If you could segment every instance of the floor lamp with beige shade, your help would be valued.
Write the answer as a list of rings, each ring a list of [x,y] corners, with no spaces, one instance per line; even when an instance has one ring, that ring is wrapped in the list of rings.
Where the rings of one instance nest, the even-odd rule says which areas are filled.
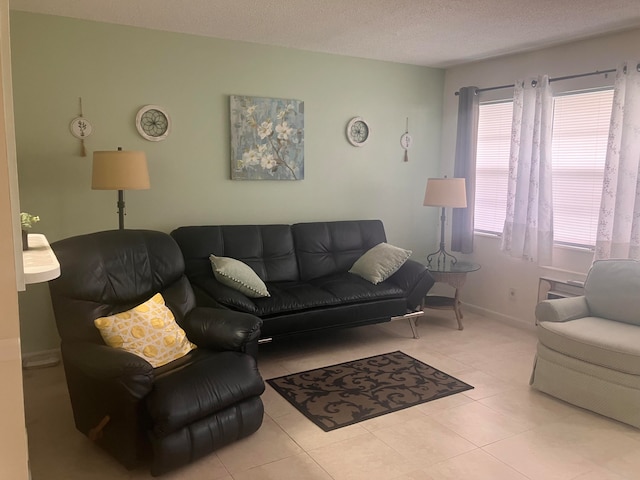
[[[141,190],[150,188],[150,183],[145,153],[141,151],[124,151],[119,146],[117,151],[95,151],[93,155],[92,189],[97,190],[118,190],[118,195],[117,208],[118,206],[119,229],[124,229],[124,219],[125,211],[124,190]]]
[[[447,261],[452,265],[457,262],[456,257],[446,251],[445,246],[445,208],[467,208],[465,178],[445,178],[428,178],[423,205],[430,206],[441,207],[440,247],[438,251],[432,253],[427,256],[428,267],[439,270],[446,267]]]

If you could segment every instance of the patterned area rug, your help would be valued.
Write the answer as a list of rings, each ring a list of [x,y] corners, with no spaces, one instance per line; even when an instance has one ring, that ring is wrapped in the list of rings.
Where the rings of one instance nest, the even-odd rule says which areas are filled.
[[[400,351],[398,351],[266,380],[274,389],[308,418],[325,431],[329,431],[426,402],[472,389],[473,387]]]

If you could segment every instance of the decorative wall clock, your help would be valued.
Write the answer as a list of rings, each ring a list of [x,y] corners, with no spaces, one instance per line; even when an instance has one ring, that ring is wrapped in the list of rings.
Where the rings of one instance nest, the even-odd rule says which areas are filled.
[[[140,135],[144,138],[150,141],[162,141],[169,135],[171,126],[170,118],[167,112],[162,108],[156,105],[146,105],[139,110],[136,116],[136,127]]]
[[[346,135],[349,142],[354,146],[359,147],[364,145],[370,138],[371,130],[367,122],[361,117],[354,117],[348,122],[346,130]]]

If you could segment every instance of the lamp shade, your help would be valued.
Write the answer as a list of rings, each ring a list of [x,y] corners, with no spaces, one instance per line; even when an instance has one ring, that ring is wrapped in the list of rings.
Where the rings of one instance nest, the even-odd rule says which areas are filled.
[[[465,180],[464,178],[428,178],[423,205],[428,206],[442,207],[463,208],[467,207]]]
[[[144,152],[140,151],[95,151],[93,155],[92,189],[101,190],[141,190],[150,188],[150,184],[146,157]]]

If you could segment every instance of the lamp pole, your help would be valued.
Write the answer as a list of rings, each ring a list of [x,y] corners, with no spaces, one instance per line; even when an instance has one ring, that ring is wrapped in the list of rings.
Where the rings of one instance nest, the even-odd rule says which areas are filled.
[[[117,205],[118,209],[119,227],[120,230],[124,230],[124,223],[125,207],[124,194],[124,190],[118,190],[118,198]]]
[[[446,266],[447,257],[451,259],[450,261],[451,265],[455,265],[457,262],[457,258],[453,255],[445,251],[445,223],[446,219],[445,212],[445,207],[442,207],[440,221],[441,219],[440,239],[440,243],[439,250],[427,256],[428,266],[433,266],[432,263],[435,259],[436,263],[435,267],[439,270],[444,269]]]

